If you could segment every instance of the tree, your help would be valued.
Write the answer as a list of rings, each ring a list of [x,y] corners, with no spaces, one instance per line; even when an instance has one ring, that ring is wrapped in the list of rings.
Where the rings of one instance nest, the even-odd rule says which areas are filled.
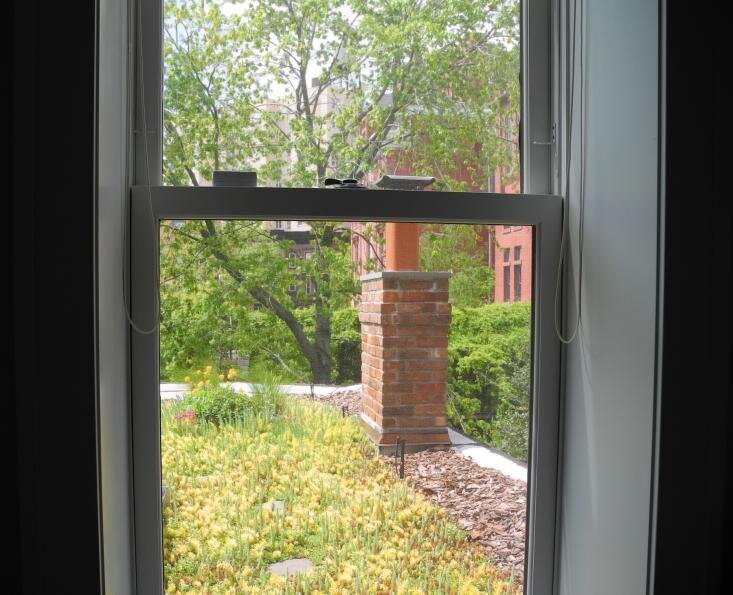
[[[463,225],[429,225],[423,229],[420,239],[420,251],[421,269],[428,271],[450,271],[449,300],[454,307],[474,307],[488,303],[493,295],[494,273],[487,263],[486,253],[488,249],[488,242],[492,241],[491,232],[487,226]],[[482,228],[488,234],[485,239],[480,236]]]
[[[334,310],[348,306],[359,288],[352,273],[348,239],[335,230],[335,222],[311,222],[312,258],[295,260],[286,258],[293,242],[275,239],[258,221],[190,221],[178,226],[165,225],[161,253],[161,285],[162,325],[165,333],[174,333],[166,341],[171,353],[163,352],[170,358],[191,359],[198,349],[214,352],[256,344],[277,359],[281,356],[267,340],[286,329],[308,367],[310,379],[316,383],[330,383],[333,364],[331,349],[331,322]],[[280,329],[256,329],[257,310],[273,315],[267,322],[280,324]],[[182,316],[191,313],[200,323],[182,331],[174,329],[188,323]],[[221,327],[228,329],[229,343],[221,342]],[[175,332],[185,332],[183,340],[175,337]],[[280,358],[286,368],[288,363]]]
[[[467,185],[479,189],[497,167],[511,162],[513,135],[506,132],[518,105],[518,2],[511,0],[251,0],[224,2],[209,0],[166,0],[165,16],[164,123],[164,182],[175,185],[204,184],[216,169],[256,169],[262,182],[287,186],[319,186],[327,175],[357,177],[409,160],[416,175],[437,173],[446,188],[457,189]],[[169,228],[160,268],[171,281],[161,286],[164,324],[180,319],[182,312],[197,313],[209,325],[218,322],[228,327],[229,337],[247,327],[241,323],[255,307],[270,313],[288,332],[308,366],[313,382],[328,382],[332,373],[331,316],[338,304],[348,304],[356,289],[347,252],[349,244],[335,232],[335,222],[312,223],[316,258],[298,265],[298,279],[308,278],[314,293],[294,295],[287,290],[295,278],[287,265],[287,244],[273,239],[258,223],[200,221]],[[179,341],[171,353],[176,356],[201,349],[200,341]],[[206,343],[210,349],[226,347],[223,334],[208,329]],[[178,300],[174,287],[195,288],[198,300]],[[312,319],[301,316],[306,307]]]
[[[167,0],[165,16],[164,179],[171,184],[199,184],[218,168],[257,168],[262,181],[290,186],[319,186],[326,176],[359,178],[383,164],[386,156],[411,164],[417,175],[435,173],[448,188],[459,189],[467,184],[456,176],[458,169],[469,175],[472,188],[486,188],[486,178],[500,166],[511,165],[516,153],[514,142],[519,100],[518,31],[519,2],[513,0],[251,0],[222,3],[208,0]]]

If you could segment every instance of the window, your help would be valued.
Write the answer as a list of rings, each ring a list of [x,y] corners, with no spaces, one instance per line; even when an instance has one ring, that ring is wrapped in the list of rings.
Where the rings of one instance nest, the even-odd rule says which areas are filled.
[[[394,200],[393,192],[370,192],[368,212],[363,211],[363,190],[341,190],[337,204],[332,201],[333,191],[317,189],[283,191],[275,188],[248,189],[208,187],[191,194],[185,189],[159,187],[150,189],[155,220],[205,218],[218,219],[261,219],[276,213],[297,214],[307,219],[333,218],[346,221],[367,215],[370,220],[409,220],[415,215],[411,202]],[[160,471],[160,438],[158,389],[158,336],[157,332],[150,335],[132,334],[133,394],[133,444],[135,477],[137,561],[140,582],[162,586]],[[533,375],[532,424],[529,489],[529,526],[553,533],[556,478],[555,471],[557,436],[550,428],[556,427],[559,353],[552,329],[554,300],[551,292],[544,292],[534,304]],[[447,205],[454,220],[501,223],[503,217],[519,220],[542,230],[537,236],[535,277],[539,286],[552,286],[559,247],[560,213],[558,198],[525,196],[522,201],[501,197],[488,200],[485,196],[456,193],[427,193],[421,196],[420,211],[422,221],[444,222]],[[131,300],[134,320],[149,326],[156,302],[156,269],[158,238],[151,235],[147,188],[141,187],[133,190],[132,249],[133,282]],[[527,572],[531,574],[537,556],[554,542],[530,530],[528,536]],[[258,200],[240,200],[245,194]]]
[[[134,175],[139,185],[153,180],[152,188],[137,187],[132,190],[131,261],[133,269],[131,295],[132,317],[142,325],[154,325],[156,303],[156,272],[157,238],[151,235],[151,209],[154,227],[163,219],[274,219],[279,216],[307,222],[317,220],[358,221],[382,221],[465,222],[502,225],[506,234],[516,222],[537,229],[533,250],[535,287],[553,287],[560,232],[560,200],[556,197],[527,194],[520,201],[510,196],[488,196],[477,193],[433,192],[421,195],[419,201],[396,190],[369,193],[367,203],[363,191],[347,189],[338,191],[307,187],[322,182],[309,168],[299,172],[297,160],[290,162],[280,171],[269,170],[268,176],[299,177],[313,181],[296,188],[279,187],[296,184],[273,179],[269,187],[245,188],[200,186],[183,190],[162,177],[164,140],[161,136],[161,84],[144,89],[149,134],[135,135],[137,162],[142,165],[145,143],[153,156],[152,176],[140,164]],[[552,333],[554,301],[550,291],[538,295],[533,310],[532,444],[528,502],[527,591],[535,594],[549,592],[553,583],[558,437],[557,433],[559,350]],[[162,593],[159,400],[157,331],[147,335],[132,332],[132,369],[135,547],[137,583],[141,592]],[[536,43],[522,55],[523,112],[532,107],[532,118],[524,129],[525,138],[543,138],[548,127],[549,102],[540,79],[547,80],[548,26],[546,4],[537,0],[527,0],[523,12],[523,35]],[[162,82],[164,74],[154,66],[161,63],[162,51],[157,34],[164,26],[159,2],[141,0],[143,13],[145,72],[149,80]],[[522,182],[525,192],[546,193],[550,188],[547,149],[523,141]],[[385,93],[379,108],[388,107],[393,98]],[[476,191],[491,189],[482,171],[483,184]],[[275,229],[287,229],[285,218],[276,224]],[[207,167],[197,162],[200,175],[205,176]],[[175,164],[168,162],[169,172],[176,172]],[[273,124],[279,124],[275,116],[268,116]],[[385,134],[393,134],[395,128],[390,126]],[[280,154],[279,165],[288,160]],[[511,257],[505,252],[505,263]]]
[[[289,262],[288,263],[288,267],[294,270],[297,266],[296,260],[298,255],[294,252],[289,252],[288,255]]]

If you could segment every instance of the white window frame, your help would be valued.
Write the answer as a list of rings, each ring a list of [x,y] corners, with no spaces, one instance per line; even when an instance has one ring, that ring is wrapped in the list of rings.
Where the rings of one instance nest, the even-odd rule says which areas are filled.
[[[138,77],[130,75],[135,84],[133,182],[130,205],[130,291],[132,316],[139,326],[152,327],[156,318],[159,248],[157,235],[152,234],[161,220],[216,219],[375,221],[405,221],[533,226],[532,355],[533,359],[525,575],[525,592],[534,595],[550,594],[556,590],[557,528],[560,427],[560,344],[554,333],[554,297],[561,232],[562,198],[549,195],[553,187],[551,146],[545,140],[551,138],[551,23],[553,0],[524,0],[522,6],[522,115],[521,146],[522,188],[525,194],[371,191],[367,202],[361,190],[206,187],[162,187],[162,0],[136,0],[142,23],[144,94],[139,92]],[[132,473],[133,491],[132,522],[137,595],[163,593],[163,575],[160,435],[159,332],[144,335],[131,330]],[[134,25],[130,41],[138,39]],[[141,113],[146,113],[146,127],[141,121]],[[137,55],[135,73],[141,64]]]

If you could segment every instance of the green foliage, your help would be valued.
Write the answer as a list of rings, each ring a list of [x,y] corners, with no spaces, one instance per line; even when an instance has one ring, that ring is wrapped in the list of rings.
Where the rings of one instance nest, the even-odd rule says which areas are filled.
[[[386,169],[385,156],[395,160],[390,169],[409,165],[416,175],[436,175],[446,189],[485,188],[488,176],[504,165],[510,182],[516,178],[517,152],[515,142],[519,101],[519,3],[515,0],[428,0],[419,3],[376,0],[257,0],[237,4],[237,11],[224,11],[221,4],[212,0],[165,0],[164,180],[171,185],[200,184],[216,169],[251,169],[256,163],[261,181],[292,186],[319,186],[327,176],[360,178],[375,168]],[[367,121],[369,134],[362,132]]]
[[[218,425],[240,421],[249,416],[258,416],[267,419],[280,414],[285,404],[285,397],[278,388],[282,379],[269,373],[260,384],[254,384],[252,394],[248,395],[234,391],[230,386],[209,385],[195,390],[176,405],[176,410],[182,412],[193,411],[196,421]]]
[[[531,304],[514,303],[510,304],[490,304],[476,308],[454,309],[448,350],[449,360],[448,382],[449,386],[448,411],[449,421],[470,435],[523,460],[527,459],[530,382],[530,348]]]
[[[358,315],[358,309],[354,307],[346,307],[334,312],[332,323],[332,349],[334,356],[334,370],[332,376],[334,383],[340,385],[360,383],[361,379],[361,333]]]
[[[161,229],[161,361],[163,375],[168,377],[178,370],[192,368],[201,361],[214,361],[218,367],[235,351],[242,356],[249,356],[252,365],[280,371],[295,381],[325,383],[330,380],[333,367],[331,334],[333,313],[341,308],[347,307],[360,288],[353,274],[348,237],[335,231],[336,222],[310,222],[310,259],[288,259],[293,242],[275,237],[259,221],[188,221],[181,224],[164,223]]]
[[[193,411],[198,422],[210,422],[217,425],[243,419],[250,411],[249,396],[236,392],[229,387],[209,386],[187,396],[183,400],[180,406],[183,411]]]
[[[276,374],[266,374],[259,383],[252,384],[252,394],[249,398],[249,403],[250,411],[257,415],[268,419],[280,414],[282,412],[286,402],[286,397],[280,390],[279,386],[282,382],[281,377]]]
[[[488,226],[464,225],[434,225],[425,227],[420,238],[420,251],[421,269],[427,271],[451,271],[449,290],[449,298],[454,307],[476,307],[490,302],[493,298],[494,274],[487,262],[488,243],[491,239]]]
[[[215,169],[258,170],[260,185],[319,186],[327,176],[360,178],[406,167],[416,175],[435,175],[444,189],[488,188],[488,177],[500,167],[506,182],[516,181],[518,160],[515,142],[519,108],[519,3],[515,0],[426,0],[421,3],[386,0],[259,0],[231,3],[235,10],[216,0],[165,0],[164,17],[163,176],[165,184],[197,186],[210,180]],[[170,378],[205,361],[218,366],[234,351],[251,357],[255,369],[278,370],[294,380],[345,381],[358,377],[355,338],[332,334],[334,312],[349,305],[358,288],[352,274],[348,240],[338,237],[335,222],[312,222],[314,256],[291,269],[286,256],[290,243],[274,239],[256,222],[191,221],[163,229],[161,249],[161,375]],[[430,240],[426,270],[453,270],[451,301],[458,307],[476,306],[489,298],[493,281],[490,270],[469,250],[464,258],[454,251],[469,239],[463,229]]]

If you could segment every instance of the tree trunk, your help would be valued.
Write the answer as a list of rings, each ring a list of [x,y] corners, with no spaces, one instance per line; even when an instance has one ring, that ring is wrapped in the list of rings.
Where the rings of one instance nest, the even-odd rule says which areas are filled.
[[[332,363],[331,348],[331,328],[330,319],[323,315],[324,314],[317,308],[315,320],[315,347],[316,365],[311,364],[314,382],[318,384],[328,384],[331,380]],[[320,380],[315,380],[317,376]]]

